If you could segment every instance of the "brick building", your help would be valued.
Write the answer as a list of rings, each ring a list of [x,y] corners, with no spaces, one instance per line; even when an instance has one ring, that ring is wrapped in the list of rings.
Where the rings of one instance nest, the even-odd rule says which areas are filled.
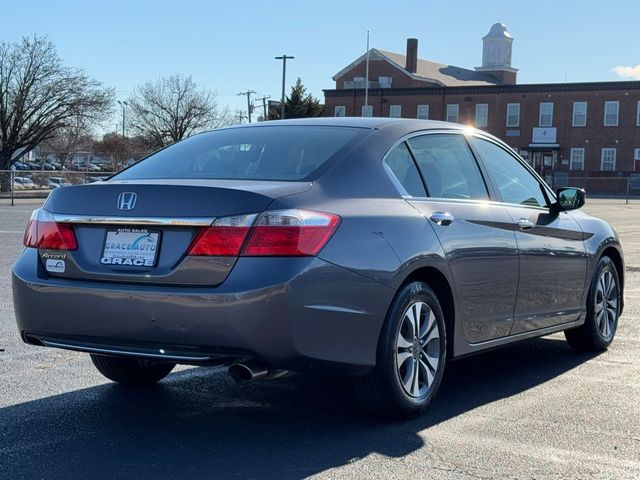
[[[583,186],[592,192],[621,192],[625,190],[628,176],[640,175],[640,81],[532,84],[517,84],[517,70],[511,66],[512,46],[513,39],[504,26],[497,22],[483,39],[483,65],[472,70],[418,59],[418,40],[408,38],[406,55],[375,49],[369,51],[369,82],[366,90],[367,53],[360,57],[335,75],[336,89],[325,90],[325,114],[339,116],[370,116],[420,118],[452,121],[477,127],[497,136],[517,150],[548,182],[560,186],[570,183],[575,186]]]

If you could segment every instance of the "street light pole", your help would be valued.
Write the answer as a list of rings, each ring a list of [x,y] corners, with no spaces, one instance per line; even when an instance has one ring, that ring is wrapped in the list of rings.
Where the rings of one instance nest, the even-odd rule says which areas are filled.
[[[284,53],[282,56],[274,57],[275,59],[284,61],[283,62],[282,85],[281,108],[281,119],[285,119],[285,95],[286,63],[287,59],[294,59],[294,56],[288,56]]]
[[[125,112],[126,106],[129,104],[125,101],[122,101],[118,100],[117,103],[121,105],[122,109],[122,137],[126,139],[125,132]]]

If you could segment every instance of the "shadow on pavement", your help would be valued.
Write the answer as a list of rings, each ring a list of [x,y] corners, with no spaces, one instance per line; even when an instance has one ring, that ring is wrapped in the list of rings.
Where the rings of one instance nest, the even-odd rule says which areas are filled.
[[[260,478],[297,479],[343,465],[376,452],[386,456],[400,457],[423,447],[419,432],[482,405],[526,391],[570,370],[593,357],[570,350],[564,341],[546,337],[448,364],[440,393],[424,416],[410,421],[383,422],[370,419],[359,413],[346,380],[299,376],[238,386],[219,370],[195,369],[178,372],[151,389],[129,390],[111,383],[0,409],[0,478],[191,478]]]

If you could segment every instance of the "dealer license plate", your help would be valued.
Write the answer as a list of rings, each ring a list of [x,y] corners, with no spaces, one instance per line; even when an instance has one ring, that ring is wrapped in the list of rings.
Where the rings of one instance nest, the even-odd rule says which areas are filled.
[[[120,228],[113,230],[108,230],[106,236],[104,247],[100,263],[104,265],[115,265],[139,267],[154,267],[156,262],[159,249],[160,237],[160,232],[153,232],[146,229],[126,228]]]

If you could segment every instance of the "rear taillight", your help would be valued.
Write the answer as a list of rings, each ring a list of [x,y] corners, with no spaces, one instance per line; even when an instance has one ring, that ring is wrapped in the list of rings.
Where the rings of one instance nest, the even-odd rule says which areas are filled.
[[[314,256],[321,250],[333,234],[341,219],[336,215],[320,212],[293,209],[265,212],[260,216],[256,225],[253,229],[242,252],[242,256]]]
[[[194,239],[189,249],[188,254],[194,256],[238,256],[244,243],[246,237],[257,215],[255,214],[219,218],[209,227],[200,230]]]
[[[63,250],[77,250],[77,241],[71,224],[65,223],[57,223],[51,213],[41,209],[37,209],[33,213],[27,225],[23,242],[26,247],[30,247],[42,249]]]
[[[218,218],[212,226],[201,230],[195,237],[189,250],[189,255],[204,256],[314,256],[322,249],[333,234],[340,222],[340,218],[336,215],[320,212],[293,209],[264,212],[255,220],[257,215],[247,215]]]

